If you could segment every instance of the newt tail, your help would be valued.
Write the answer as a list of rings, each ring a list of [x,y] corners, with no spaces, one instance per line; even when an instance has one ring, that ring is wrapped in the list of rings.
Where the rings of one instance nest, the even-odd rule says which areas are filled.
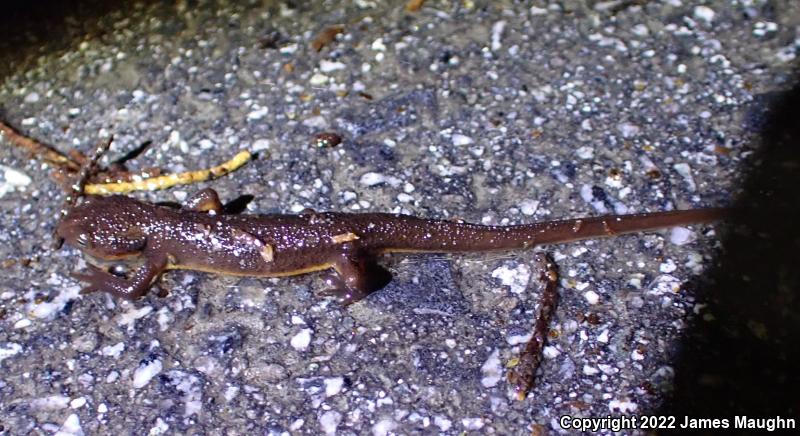
[[[226,215],[215,191],[207,189],[198,193],[179,209],[142,202],[126,196],[89,197],[80,205],[73,208],[58,226],[57,233],[71,245],[96,258],[107,260],[139,258],[145,263],[126,280],[95,267],[77,277],[89,284],[83,292],[103,291],[127,299],[140,298],[167,269],[188,269],[225,274],[268,277],[286,276],[330,269],[336,271],[325,280],[332,288],[325,293],[336,296],[346,303],[352,303],[385,286],[391,279],[390,273],[376,263],[376,255],[381,253],[410,252],[472,252],[525,249],[540,245],[619,235],[673,226],[714,221],[725,217],[725,209],[704,209],[571,219],[510,226],[487,226],[460,222],[424,219],[405,215],[373,213],[357,214],[311,212],[298,215]]]
[[[682,225],[706,223],[721,220],[725,215],[727,210],[719,208],[701,209],[593,217],[547,221],[529,224],[506,226],[489,226],[459,222],[422,219],[410,216],[374,214],[352,215],[354,222],[368,221],[382,223],[378,233],[373,236],[368,225],[362,225],[362,233],[367,234],[367,243],[386,252],[415,252],[432,253],[479,252],[527,249],[538,245],[563,243],[595,238],[615,236]]]

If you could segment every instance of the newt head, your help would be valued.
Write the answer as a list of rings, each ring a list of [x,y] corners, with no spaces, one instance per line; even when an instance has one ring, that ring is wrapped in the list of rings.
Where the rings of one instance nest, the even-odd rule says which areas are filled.
[[[62,238],[70,245],[96,258],[107,260],[112,260],[131,257],[140,254],[147,242],[147,236],[143,229],[148,221],[148,215],[153,213],[147,209],[146,204],[125,196],[114,196],[106,197],[92,196],[86,198],[81,204],[72,208],[57,226],[57,235]]]

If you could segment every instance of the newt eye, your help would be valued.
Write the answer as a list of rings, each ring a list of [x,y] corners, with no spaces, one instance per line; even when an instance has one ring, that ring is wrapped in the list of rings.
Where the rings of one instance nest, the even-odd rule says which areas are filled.
[[[84,233],[80,233],[76,238],[76,243],[80,246],[85,248],[88,244],[88,236]]]

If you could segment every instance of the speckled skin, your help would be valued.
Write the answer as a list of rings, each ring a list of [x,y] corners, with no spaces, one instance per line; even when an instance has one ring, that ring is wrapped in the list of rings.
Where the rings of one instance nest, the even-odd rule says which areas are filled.
[[[231,215],[223,213],[215,191],[208,189],[200,192],[181,209],[155,205],[124,196],[90,197],[70,212],[59,225],[57,231],[68,243],[99,259],[110,260],[144,257],[144,265],[126,280],[92,266],[89,274],[75,274],[90,285],[83,292],[103,291],[127,299],[134,299],[143,295],[165,269],[189,269],[226,274],[271,277],[293,275],[332,268],[338,273],[327,279],[332,288],[328,293],[339,297],[346,303],[354,302],[383,287],[390,279],[389,273],[374,262],[376,254],[388,252],[464,252],[523,249],[546,243],[558,243],[719,219],[724,212],[718,208],[563,220],[511,226],[485,226],[460,222],[424,219],[406,215],[375,213],[356,214],[311,212],[298,215]]]

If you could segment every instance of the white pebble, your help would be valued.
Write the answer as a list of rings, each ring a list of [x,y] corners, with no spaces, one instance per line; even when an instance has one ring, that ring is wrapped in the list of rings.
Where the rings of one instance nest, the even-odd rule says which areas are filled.
[[[471,137],[461,134],[453,134],[451,140],[452,138],[452,141],[453,145],[458,146],[468,145],[474,143],[474,141]]]
[[[582,246],[574,249],[571,253],[572,256],[577,258],[588,252],[588,248]]]
[[[628,122],[618,124],[618,129],[624,138],[631,138],[635,136],[640,132],[640,128],[638,126]]]
[[[638,407],[637,403],[632,402],[623,400],[613,400],[609,402],[609,408],[611,412],[617,412],[626,413],[635,412]]]
[[[346,65],[340,62],[331,61],[325,60],[320,60],[320,71],[326,73],[338,70],[346,69]]]
[[[104,356],[108,356],[116,358],[119,358],[122,352],[125,348],[125,342],[119,342],[112,346],[106,346],[101,349],[100,354]]]
[[[659,269],[662,273],[669,273],[673,272],[677,269],[677,265],[675,263],[672,259],[667,259],[666,261],[660,264]]]
[[[589,159],[593,158],[594,154],[594,150],[592,147],[588,146],[581,146],[583,147],[579,147],[576,151],[577,155],[582,159]]]
[[[308,347],[311,341],[312,329],[303,329],[292,337],[290,341],[290,345],[294,348],[299,351],[305,351]]]
[[[335,411],[331,410],[324,413],[320,416],[319,420],[320,426],[326,435],[334,435],[340,422],[342,418],[341,414]]]
[[[683,178],[687,185],[688,190],[691,192],[696,192],[696,184],[692,176],[691,168],[688,164],[684,163],[678,163],[672,166]]]
[[[530,15],[534,16],[547,14],[547,9],[538,7],[536,6],[532,6],[529,10]]]
[[[29,319],[25,318],[18,320],[14,325],[14,329],[20,329],[25,328],[31,325],[32,323]]]
[[[715,17],[715,12],[710,8],[704,5],[700,5],[695,7],[693,12],[695,18],[706,22],[707,24],[712,22]]]
[[[612,188],[618,189],[622,188],[622,179],[618,177],[616,177],[608,176],[605,180],[604,184]]]
[[[494,270],[491,275],[494,278],[499,278],[503,286],[509,286],[512,293],[519,294],[525,291],[531,276],[530,268],[524,264],[520,264],[515,268],[510,268],[504,265]]]
[[[10,167],[4,166],[0,166],[4,171],[4,176],[5,182],[15,188],[18,188],[28,186],[32,181],[32,179],[24,173],[20,171]]]
[[[383,42],[382,38],[378,38],[371,44],[371,48],[372,50],[381,51],[385,51],[386,47]]]
[[[531,199],[525,199],[518,204],[522,213],[527,216],[531,216],[534,215],[539,205],[539,201]]]
[[[502,368],[499,356],[499,350],[495,349],[489,356],[481,368],[482,375],[481,384],[486,388],[490,388],[496,386],[502,377]]]
[[[324,380],[323,382],[325,386],[325,393],[326,397],[330,397],[335,395],[340,392],[344,384],[344,379],[341,377],[335,377],[329,378]]]
[[[619,372],[619,369],[618,369],[614,366],[607,364],[598,364],[598,367],[602,373],[607,374],[615,374]]]
[[[279,52],[284,55],[290,55],[295,53],[299,47],[300,46],[296,43],[291,43],[280,47]]]
[[[401,193],[397,195],[397,200],[402,203],[408,203],[413,201],[414,197],[405,193]]]
[[[395,429],[397,425],[395,421],[390,418],[384,418],[377,422],[372,428],[372,432],[374,436],[385,436],[392,433]]]
[[[584,292],[584,297],[587,301],[589,304],[594,305],[598,303],[600,299],[600,297],[597,293],[592,290],[591,290]]]
[[[651,295],[662,295],[675,293],[680,291],[681,281],[669,274],[661,274],[648,286],[647,293]]]
[[[443,416],[437,416],[435,417],[434,418],[434,423],[441,431],[445,432],[449,430],[451,428],[452,424],[451,420],[450,420]]]
[[[252,145],[251,149],[253,152],[257,152],[269,149],[271,146],[271,141],[267,139],[259,139],[255,141],[254,141]]]
[[[675,245],[682,246],[680,245],[685,245],[691,242],[695,239],[695,234],[690,230],[684,227],[672,227],[670,234],[670,242]]]
[[[313,86],[318,86],[326,84],[329,80],[329,77],[325,75],[320,73],[315,73],[309,80],[309,84]]]
[[[268,107],[256,107],[256,109],[255,109],[249,113],[248,112],[247,119],[250,120],[259,120],[268,114]]]
[[[515,335],[510,335],[506,340],[509,345],[517,345],[526,343],[531,339],[532,335],[531,333],[525,333],[527,334]]]
[[[225,401],[230,403],[239,394],[240,390],[240,388],[236,386],[230,386],[225,390],[224,395]]]
[[[4,345],[0,346],[0,362],[7,358],[14,356],[22,351],[22,346],[16,343],[10,342]]]
[[[484,422],[482,418],[462,418],[462,426],[468,430],[480,430],[484,426]]]
[[[584,374],[590,376],[598,374],[600,372],[599,369],[593,367],[588,365],[584,365],[582,370]]]
[[[646,36],[649,34],[649,30],[647,26],[643,24],[637,24],[631,28],[631,32],[636,35],[642,37]]]
[[[27,103],[35,103],[39,101],[40,97],[38,93],[36,92],[31,92],[24,97],[24,102]]]
[[[542,355],[547,359],[553,359],[559,356],[561,353],[556,347],[550,346],[545,346],[543,350]]]
[[[139,308],[132,308],[124,313],[120,314],[116,317],[118,325],[121,326],[126,326],[131,332],[136,322],[136,321],[150,314],[153,310],[153,306],[146,306]]]
[[[152,427],[147,431],[148,436],[160,436],[168,433],[169,425],[160,418],[162,417],[157,417],[156,421]]]
[[[372,186],[380,184],[386,181],[386,177],[379,173],[372,172],[368,172],[361,176],[360,183],[367,186]]]
[[[173,192],[173,195],[178,202],[182,202],[188,197],[188,193],[186,191],[182,191],[178,190]]]
[[[133,387],[137,389],[143,387],[148,384],[150,380],[162,370],[162,363],[160,359],[156,359],[146,364],[140,366],[134,371],[133,380]]]
[[[80,435],[84,435],[84,432],[81,427],[80,420],[77,414],[70,414],[66,419],[62,425],[59,429],[55,434],[55,436]]]
[[[501,20],[493,24],[491,31],[491,50],[495,51],[499,50],[502,46],[501,40],[503,31],[504,31],[506,25],[506,21]]]

